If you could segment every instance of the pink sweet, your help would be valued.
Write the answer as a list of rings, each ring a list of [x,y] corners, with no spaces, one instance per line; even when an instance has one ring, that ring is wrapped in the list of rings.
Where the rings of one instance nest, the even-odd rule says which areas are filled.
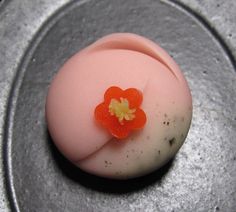
[[[103,37],[88,47],[76,54],[65,63],[52,82],[48,94],[46,104],[46,117],[49,131],[55,144],[64,156],[83,170],[96,175],[109,178],[122,179],[132,178],[144,175],[153,171],[160,167],[173,157],[184,142],[190,126],[192,114],[192,99],[187,83],[179,68],[170,56],[156,44],[145,38],[131,33],[118,33]],[[142,109],[146,112],[147,122],[142,130],[132,133],[125,140],[117,140],[104,128],[97,123],[94,118],[94,108],[103,101],[104,92],[111,86],[117,86],[123,89],[136,88],[143,92]]]

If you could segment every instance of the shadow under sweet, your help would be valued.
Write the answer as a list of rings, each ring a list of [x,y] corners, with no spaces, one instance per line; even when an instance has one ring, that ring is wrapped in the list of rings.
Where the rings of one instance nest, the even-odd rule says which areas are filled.
[[[54,163],[64,176],[75,182],[80,184],[85,187],[101,192],[108,193],[119,194],[132,192],[140,190],[155,183],[159,184],[161,185],[163,178],[168,172],[172,166],[174,159],[171,160],[165,165],[161,168],[149,174],[142,177],[132,179],[124,180],[118,180],[108,179],[89,174],[83,171],[66,159],[58,150],[54,144],[52,140],[48,131],[47,132],[47,143],[53,158],[54,158],[55,163]]]

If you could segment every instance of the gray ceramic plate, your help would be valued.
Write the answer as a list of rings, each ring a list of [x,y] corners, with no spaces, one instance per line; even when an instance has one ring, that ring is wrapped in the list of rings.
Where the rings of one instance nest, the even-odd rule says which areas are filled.
[[[173,1],[141,0],[92,0],[88,1],[76,1],[64,6],[49,18],[33,39],[19,65],[9,101],[5,134],[5,144],[4,148],[5,168],[8,193],[12,209],[18,211],[40,212],[51,211],[59,212],[98,211],[215,211],[234,211],[236,207],[236,103],[236,83],[235,62],[233,57],[220,37],[202,19],[185,7]],[[193,97],[194,110],[192,126],[187,139],[185,143],[175,158],[163,168],[145,177],[127,181],[114,181],[98,178],[84,173],[69,163],[57,150],[52,143],[47,131],[44,116],[45,98],[49,84],[53,76],[66,59],[82,48],[104,35],[113,32],[133,32],[147,37],[157,42],[168,51],[181,67],[189,83]]]

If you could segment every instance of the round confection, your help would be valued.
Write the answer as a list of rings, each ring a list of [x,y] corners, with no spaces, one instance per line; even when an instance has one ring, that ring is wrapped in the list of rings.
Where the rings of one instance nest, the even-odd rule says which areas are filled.
[[[163,49],[153,42],[141,36],[129,33],[117,33],[105,36],[73,56],[64,64],[54,78],[50,86],[46,102],[46,117],[49,131],[56,146],[64,156],[81,169],[92,174],[103,177],[117,179],[128,179],[145,175],[159,168],[169,161],[177,152],[185,140],[190,126],[192,115],[192,99],[188,85],[182,73],[177,65],[173,60]],[[94,111],[97,105],[104,101],[104,93],[110,86],[116,86],[122,89],[134,88],[142,92],[143,98],[141,106],[146,115],[146,124],[141,130],[133,131],[125,139],[117,139],[106,129],[97,123],[94,117]]]

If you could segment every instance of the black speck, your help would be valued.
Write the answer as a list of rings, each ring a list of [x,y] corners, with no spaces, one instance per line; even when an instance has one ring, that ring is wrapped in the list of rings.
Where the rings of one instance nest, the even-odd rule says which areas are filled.
[[[220,4],[215,5],[218,7],[220,7]]]
[[[207,70],[206,72],[204,69],[203,74],[207,74]]]
[[[236,160],[236,156],[234,156],[233,158],[234,162]]]
[[[169,145],[171,146],[175,143],[176,139],[174,136],[173,138],[169,140]]]
[[[163,122],[164,126],[166,123],[167,122]]]
[[[161,152],[159,149],[158,152],[159,156]]]
[[[129,155],[126,155],[126,158],[129,158]]]
[[[107,165],[112,165],[112,162],[110,162],[106,160],[104,161],[105,163],[105,167],[109,166]]]
[[[181,137],[182,138],[184,138],[184,134],[182,132]]]
[[[167,126],[169,126],[170,122],[167,122]]]
[[[229,37],[232,37],[232,34],[230,32]]]
[[[217,206],[216,205],[215,210],[219,211],[221,209]]]

